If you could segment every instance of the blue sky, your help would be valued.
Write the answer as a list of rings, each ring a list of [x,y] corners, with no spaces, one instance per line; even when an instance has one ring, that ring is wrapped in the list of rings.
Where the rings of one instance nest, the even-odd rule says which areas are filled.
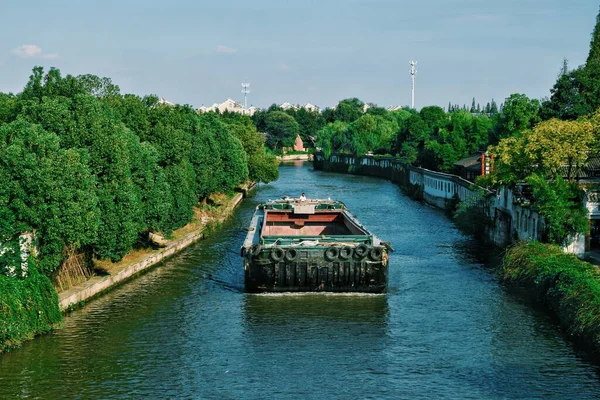
[[[64,73],[77,74],[89,73],[111,77],[125,93],[156,94],[174,102],[201,106],[223,101],[226,97],[242,100],[240,82],[251,82],[249,103],[261,107],[283,102],[316,104],[322,107],[335,105],[342,98],[355,97],[384,106],[410,104],[409,60],[417,59],[416,108],[436,104],[446,107],[449,101],[470,104],[473,95],[482,105],[494,97],[499,102],[512,93],[522,93],[538,98],[548,96],[564,58],[574,67],[585,62],[599,4],[591,0],[509,0],[492,2],[477,0],[312,0],[294,1],[182,0],[178,1],[100,0],[4,1],[0,4],[0,92],[18,92],[24,87],[33,65],[56,66]]]

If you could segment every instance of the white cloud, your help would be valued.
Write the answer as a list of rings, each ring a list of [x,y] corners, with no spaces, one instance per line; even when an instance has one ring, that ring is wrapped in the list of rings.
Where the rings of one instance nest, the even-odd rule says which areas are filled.
[[[218,53],[227,54],[235,54],[237,51],[237,49],[232,48],[225,45],[220,44],[216,46],[216,50]]]
[[[20,57],[25,58],[29,58],[37,56],[42,53],[42,49],[36,45],[29,44],[25,44],[13,50],[12,52]]]
[[[32,44],[24,44],[12,50],[12,53],[22,58],[37,58],[50,59],[54,59],[58,57],[58,53],[45,53],[39,46]]]
[[[288,65],[283,63],[282,63],[275,65],[275,67],[278,70],[283,71],[287,71],[291,70],[291,66]]]

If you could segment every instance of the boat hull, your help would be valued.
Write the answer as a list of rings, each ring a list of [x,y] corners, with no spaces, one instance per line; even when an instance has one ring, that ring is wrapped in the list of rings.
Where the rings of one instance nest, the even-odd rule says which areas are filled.
[[[257,206],[241,249],[241,255],[244,259],[245,281],[246,291],[250,293],[273,292],[346,292],[383,293],[387,291],[389,251],[393,251],[390,244],[382,241],[366,229],[345,207],[343,203],[333,200],[304,200],[284,199],[271,201]]]
[[[327,249],[297,249],[293,257],[288,257],[289,251],[282,247],[277,250],[269,249],[262,249],[257,253],[246,255],[244,259],[246,291],[250,293],[275,292],[346,292],[383,293],[387,291],[388,273],[388,256],[385,248],[377,248],[373,258],[368,254],[363,257],[342,257],[332,257],[340,252],[330,251],[329,258],[326,254]]]

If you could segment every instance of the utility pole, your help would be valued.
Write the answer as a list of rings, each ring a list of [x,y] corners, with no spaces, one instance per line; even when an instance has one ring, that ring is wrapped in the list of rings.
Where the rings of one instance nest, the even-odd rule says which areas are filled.
[[[417,62],[415,61],[410,61],[409,65],[410,65],[411,85],[411,108],[414,109],[415,107],[415,100],[414,102],[415,94],[415,84],[416,68]]]
[[[241,84],[242,88],[242,92],[244,95],[244,112],[246,112],[247,108],[247,96],[250,92],[250,88],[249,90],[250,84],[248,83],[243,83]]]

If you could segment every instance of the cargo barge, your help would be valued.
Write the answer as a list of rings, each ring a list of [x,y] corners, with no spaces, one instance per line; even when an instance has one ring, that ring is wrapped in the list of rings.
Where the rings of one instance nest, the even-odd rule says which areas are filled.
[[[244,263],[246,291],[251,293],[270,292],[353,292],[382,293],[387,290],[389,253],[391,247],[371,233],[350,213],[342,202],[329,200],[305,200],[284,198],[286,199],[270,201],[257,207],[241,250]]]

